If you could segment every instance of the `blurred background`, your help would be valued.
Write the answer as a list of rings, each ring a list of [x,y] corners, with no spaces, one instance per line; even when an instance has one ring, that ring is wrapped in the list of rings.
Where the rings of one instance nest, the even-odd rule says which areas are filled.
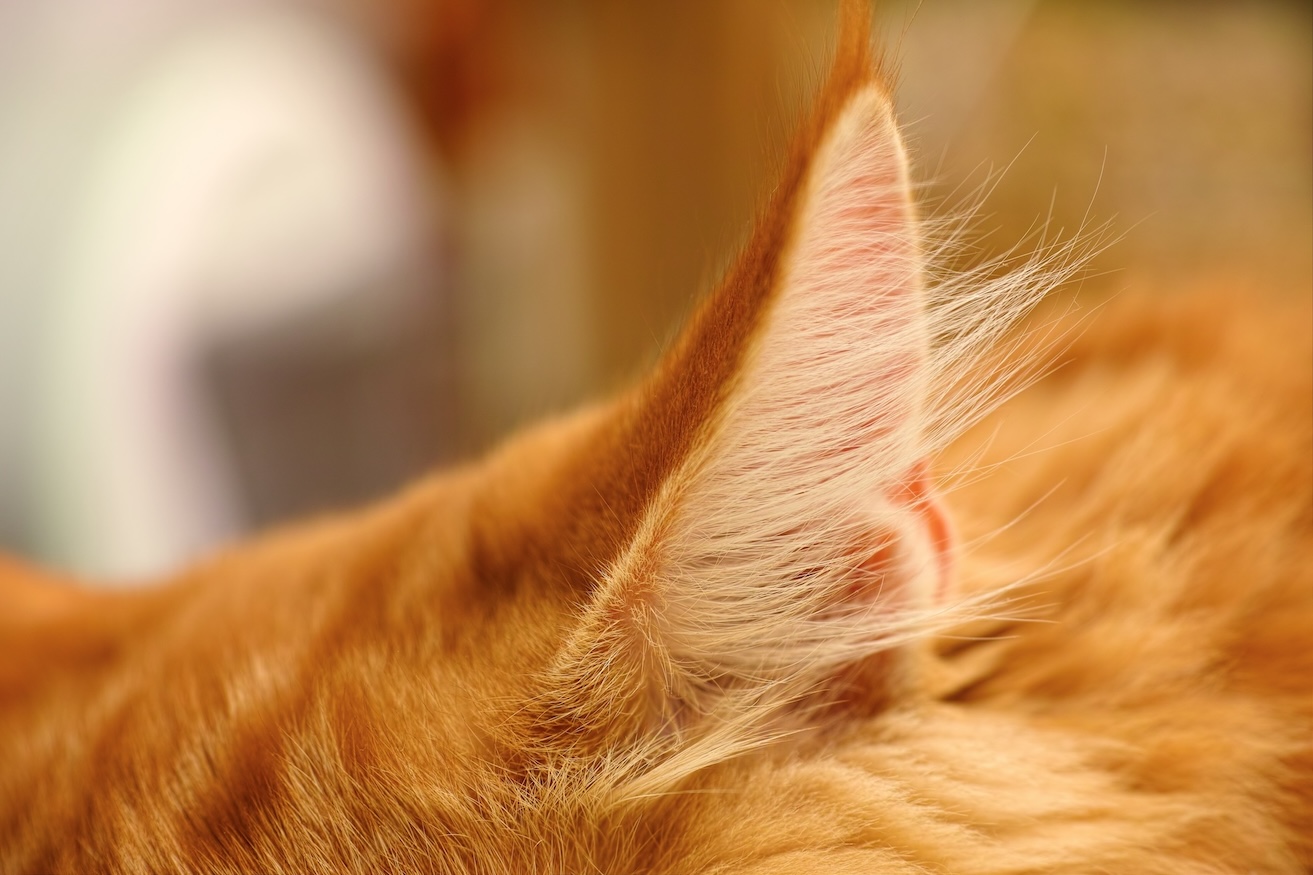
[[[9,0],[0,4],[0,548],[115,583],[141,581],[263,525],[370,501],[441,463],[473,455],[521,423],[623,384],[653,359],[739,240],[788,133],[823,71],[835,8],[823,0],[684,0],[641,3],[571,0]],[[928,199],[947,203],[994,179],[980,224],[979,256],[1003,250],[1048,216],[1052,231],[1110,219],[1121,242],[1097,257],[1087,294],[1148,283],[1172,289],[1225,282],[1313,290],[1313,16],[1307,1],[1238,3],[1041,0],[889,0],[877,12],[888,43],[903,57],[898,102]]]

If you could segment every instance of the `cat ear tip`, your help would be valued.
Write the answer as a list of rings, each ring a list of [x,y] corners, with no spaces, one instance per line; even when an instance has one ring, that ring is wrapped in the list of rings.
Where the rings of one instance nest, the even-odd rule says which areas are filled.
[[[850,99],[849,105],[860,105],[874,118],[896,130],[897,123],[892,90],[880,78],[873,78],[857,88]]]

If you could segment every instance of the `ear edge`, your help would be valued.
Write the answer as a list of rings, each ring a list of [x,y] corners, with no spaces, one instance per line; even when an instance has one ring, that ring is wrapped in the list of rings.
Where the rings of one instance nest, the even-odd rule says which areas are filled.
[[[801,205],[795,213],[795,223],[807,224],[807,214],[845,184],[845,168],[854,162],[862,163],[874,155],[882,170],[866,183],[862,193],[884,200],[892,198],[896,224],[908,226],[913,218],[908,197],[906,159],[886,90],[873,79],[851,94],[820,144],[800,193]],[[698,470],[713,466],[718,432],[724,433],[740,388],[730,388],[702,429],[708,434],[666,480],[645,513],[639,532],[609,573],[602,598],[612,599],[613,621],[624,625],[626,611],[655,611],[660,625],[670,626],[670,600],[654,590],[647,575],[668,576],[670,565],[702,564],[704,560],[663,556],[659,543],[670,536],[669,517],[676,517],[687,492],[697,490]],[[750,342],[750,348],[770,343],[772,325],[797,289],[780,288],[765,303],[767,311]],[[898,277],[898,285],[919,283],[915,268],[915,248],[910,229],[903,227],[891,235],[900,251],[896,258],[909,263]],[[912,349],[905,354],[909,362],[874,371],[891,383],[899,369],[917,370],[924,355],[919,348],[924,338],[918,335],[908,341]],[[735,379],[750,380],[754,371],[772,366],[760,361],[760,349],[748,349]],[[807,247],[807,228],[794,226],[793,241],[782,258],[787,261],[800,247]],[[776,281],[782,285],[790,284],[789,267],[785,267]],[[635,642],[635,635],[620,634],[622,641]],[[912,300],[904,306],[913,311],[918,303]],[[629,581],[624,586],[613,587],[620,580]],[[885,261],[896,257],[886,252]],[[902,527],[890,525],[889,532]],[[856,526],[854,532],[870,527]]]
[[[894,196],[894,223],[912,227],[916,218],[909,193],[907,159],[894,117],[887,68],[872,56],[869,40],[869,12],[862,3],[848,3],[835,64],[814,110],[795,143],[794,163],[802,162],[804,169],[783,202],[790,215],[770,294],[755,305],[763,312],[748,334],[736,368],[721,385],[721,394],[696,427],[700,434],[674,464],[646,504],[636,531],[623,547],[599,586],[571,646],[552,667],[549,684],[558,690],[571,690],[583,696],[570,701],[593,700],[577,716],[607,711],[615,691],[597,687],[596,662],[617,666],[631,682],[629,693],[638,701],[654,695],[666,701],[644,718],[659,724],[682,706],[668,700],[703,686],[716,669],[695,646],[688,647],[686,622],[700,611],[693,605],[676,603],[655,581],[669,578],[671,567],[690,564],[661,551],[696,472],[707,465],[707,447],[714,444],[735,402],[734,384],[752,367],[761,343],[790,293],[787,263],[805,235],[806,212],[833,182],[831,171],[852,159],[843,149],[858,133],[885,145],[891,159],[882,178],[869,180],[866,189]],[[858,652],[881,652],[880,630],[847,652],[851,658],[829,658],[832,666],[850,665],[861,658]],[[819,591],[796,616],[811,615],[812,622],[834,599]],[[784,698],[797,697],[822,680],[816,672],[803,683],[789,682]],[[913,267],[918,254],[913,233],[905,232],[899,238]],[[748,682],[760,672],[748,657],[738,680]],[[849,535],[877,530],[869,521],[849,526]],[[645,731],[641,725],[631,725],[620,734]],[[920,282],[914,269],[908,269],[909,282]],[[671,357],[675,364],[683,364],[687,355]],[[735,605],[721,602],[718,608],[732,611]],[[719,304],[726,295],[717,295],[708,305]],[[888,533],[901,527],[889,519]]]

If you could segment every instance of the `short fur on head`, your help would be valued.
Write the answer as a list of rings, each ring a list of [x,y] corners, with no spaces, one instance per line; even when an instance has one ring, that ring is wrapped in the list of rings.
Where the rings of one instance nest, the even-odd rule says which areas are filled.
[[[870,53],[863,4],[851,3],[832,70],[744,250],[653,375],[624,396],[516,437],[483,461],[436,476],[377,508],[273,534],[215,557],[166,585],[132,594],[85,591],[13,563],[0,572],[0,873],[99,871],[557,873],[1300,872],[1313,865],[1313,464],[1313,382],[1307,306],[1232,294],[1126,299],[1104,310],[1068,347],[1068,364],[1011,398],[1016,376],[1051,353],[1013,324],[1066,268],[945,277],[926,259],[939,246],[919,222],[884,68]]]

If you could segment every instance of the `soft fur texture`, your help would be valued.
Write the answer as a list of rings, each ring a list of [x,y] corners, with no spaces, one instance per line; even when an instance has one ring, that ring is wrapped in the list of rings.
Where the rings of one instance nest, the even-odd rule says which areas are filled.
[[[868,54],[866,19],[851,9],[831,75],[742,254],[653,376],[615,401],[525,433],[479,463],[441,474],[374,510],[284,531],[220,555],[166,585],[135,593],[85,591],[12,562],[0,571],[0,872],[872,873],[1299,873],[1313,865],[1313,388],[1309,301],[1283,302],[1243,289],[1181,297],[1129,293],[1078,323],[1054,306],[1015,324],[1069,268],[1054,258],[1009,274],[942,275],[928,258],[941,244],[918,221],[882,66]],[[1013,395],[1037,367],[1049,374]]]

